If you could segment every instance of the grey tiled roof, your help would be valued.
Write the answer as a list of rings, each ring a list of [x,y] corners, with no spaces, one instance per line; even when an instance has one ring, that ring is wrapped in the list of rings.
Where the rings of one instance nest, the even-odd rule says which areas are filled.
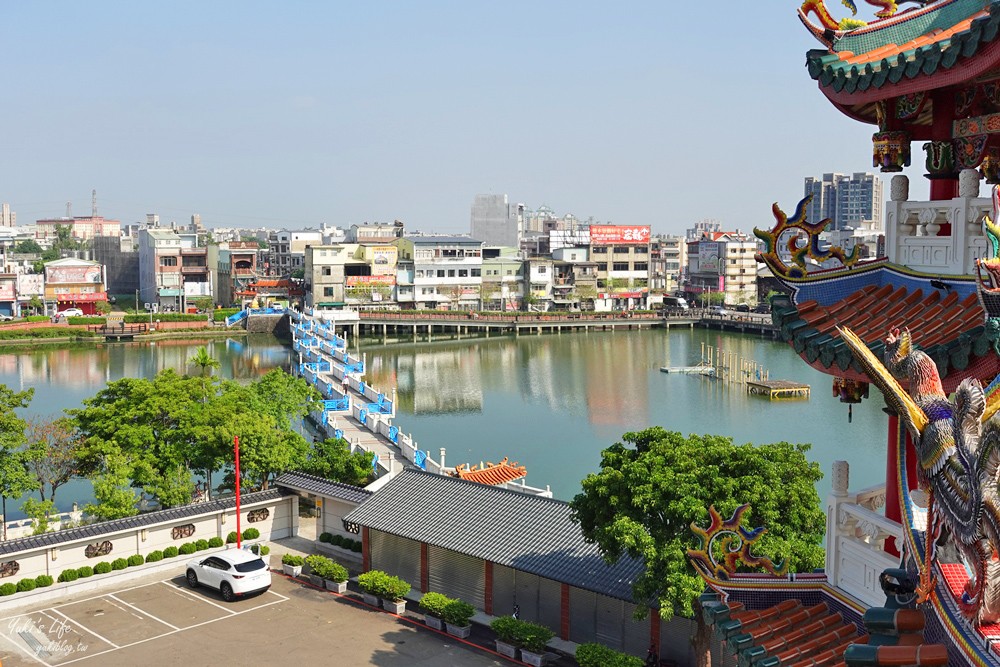
[[[78,527],[5,541],[0,541],[0,556],[64,543],[87,538],[98,538],[115,533],[180,519],[218,512],[235,507],[235,495],[225,498],[204,503],[192,504]],[[271,489],[242,495],[241,502],[244,505],[281,498],[285,493],[276,487]]]
[[[586,543],[578,525],[571,521],[569,505],[564,502],[408,468],[373,494],[371,498],[346,516],[345,520],[373,529],[458,552],[580,588],[631,601],[631,584],[644,568],[640,561],[624,557],[614,565],[606,565],[596,545]]]
[[[361,503],[368,499],[372,494],[363,488],[329,480],[301,472],[294,471],[283,474],[274,481],[275,485],[298,491],[303,491],[356,503]]]

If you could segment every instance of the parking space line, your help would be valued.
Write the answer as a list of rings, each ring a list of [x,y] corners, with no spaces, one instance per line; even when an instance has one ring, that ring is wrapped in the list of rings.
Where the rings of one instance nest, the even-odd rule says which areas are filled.
[[[96,637],[102,641],[115,648],[115,649],[120,648],[120,646],[95,632],[80,622],[59,611],[58,609],[53,608],[49,610],[63,617],[83,630]]]
[[[113,594],[109,594],[108,597],[113,599],[128,607],[137,611],[152,619],[173,629],[178,631],[178,627],[161,619],[138,607],[122,600]]]
[[[159,583],[166,585],[190,598],[197,599],[216,607],[232,615],[239,613],[216,603],[208,599],[204,595],[200,595],[186,588],[175,586],[171,586],[168,580]]]
[[[29,660],[33,660],[46,667],[54,667],[36,655],[31,652],[26,648],[17,643],[8,635],[1,633],[0,634],[15,650],[20,652],[27,656]],[[16,618],[15,616],[10,618]]]

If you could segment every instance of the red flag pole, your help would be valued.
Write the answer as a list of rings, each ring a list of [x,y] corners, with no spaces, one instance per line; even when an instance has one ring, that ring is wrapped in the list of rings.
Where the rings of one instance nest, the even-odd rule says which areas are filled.
[[[240,515],[241,511],[240,500],[240,488],[241,484],[240,474],[239,451],[239,441],[238,436],[234,436],[235,466],[235,483],[236,505],[236,517],[237,549],[241,548],[241,536]]]

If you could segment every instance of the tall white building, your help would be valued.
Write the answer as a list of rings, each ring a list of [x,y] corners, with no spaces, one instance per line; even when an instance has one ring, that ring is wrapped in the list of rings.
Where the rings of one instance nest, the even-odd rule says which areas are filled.
[[[507,194],[501,195],[476,195],[471,210],[471,237],[483,242],[485,246],[497,246],[518,247],[524,232],[524,204],[509,204]]]
[[[827,231],[863,228],[874,229],[882,229],[884,201],[883,196],[883,183],[879,177],[870,173],[856,173],[849,175],[837,173],[825,173],[820,180],[809,176],[804,179],[804,195],[812,195],[812,199],[807,207],[806,212],[808,222],[815,223],[828,218],[832,221]]]
[[[11,212],[9,204],[4,202],[0,211],[0,227],[16,227],[16,213]]]

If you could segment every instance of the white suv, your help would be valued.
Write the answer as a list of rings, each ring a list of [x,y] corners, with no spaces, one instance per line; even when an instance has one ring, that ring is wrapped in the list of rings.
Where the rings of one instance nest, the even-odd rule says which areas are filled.
[[[219,590],[222,597],[227,602],[246,594],[265,591],[271,586],[271,576],[269,568],[261,558],[248,550],[240,549],[232,549],[190,561],[187,566],[186,577],[189,584],[192,588],[202,585]]]

